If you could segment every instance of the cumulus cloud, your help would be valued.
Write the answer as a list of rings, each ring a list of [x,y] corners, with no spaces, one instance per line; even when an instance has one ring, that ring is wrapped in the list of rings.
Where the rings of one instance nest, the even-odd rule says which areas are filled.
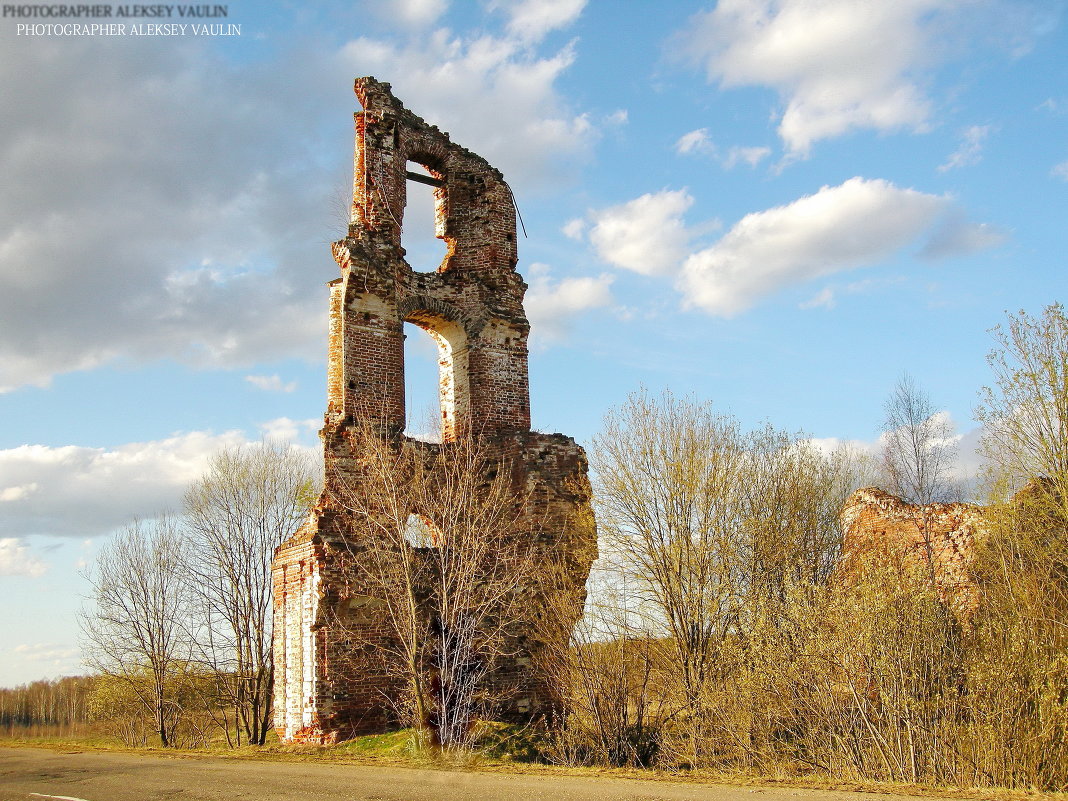
[[[865,294],[885,289],[893,285],[905,281],[904,277],[899,275],[891,277],[871,278],[848,282],[843,285],[839,284],[828,285],[811,298],[798,304],[798,307],[805,310],[810,309],[823,308],[829,310],[835,308],[841,295],[852,295]]]
[[[763,297],[783,288],[881,261],[909,245],[921,244],[918,255],[929,259],[970,254],[1000,244],[1007,235],[993,225],[970,223],[950,197],[897,187],[888,181],[855,177],[836,187],[823,186],[818,192],[784,205],[746,215],[713,245],[694,251],[693,242],[713,225],[689,226],[683,217],[694,201],[686,190],[662,190],[616,206],[589,212],[589,230],[573,221],[567,225],[575,237],[585,235],[603,262],[644,274],[673,277],[686,307],[696,307],[714,315],[731,317],[747,309]],[[835,288],[827,287],[800,305],[804,308],[833,308],[836,301]],[[866,290],[871,282],[852,282],[844,290],[852,294]]]
[[[77,658],[80,654],[78,649],[52,643],[35,643],[33,644],[18,644],[14,649],[21,659],[34,662],[49,662],[57,664]]]
[[[406,103],[503,170],[517,191],[552,181],[585,155],[596,131],[585,114],[568,109],[555,84],[576,57],[570,45],[540,54],[536,39],[480,32],[464,38],[428,28],[397,41],[361,37],[336,48],[285,52],[270,61],[232,61],[192,38],[163,47],[148,41],[101,42],[98,37],[56,39],[3,36],[0,71],[22,76],[0,96],[4,132],[0,147],[0,393],[25,385],[46,386],[53,375],[124,360],[137,363],[169,358],[195,365],[238,367],[291,357],[319,360],[326,313],[322,284],[337,273],[325,245],[341,227],[332,216],[334,189],[351,175],[351,111],[357,107],[347,75],[387,74]],[[574,18],[566,9],[538,17],[538,3],[516,6],[513,18],[527,31],[547,30]],[[401,7],[430,20],[443,4],[410,0]]]
[[[575,240],[581,240],[585,233],[587,226],[586,221],[580,218],[576,218],[568,221],[561,230],[564,235],[570,239]]]
[[[24,485],[7,487],[0,491],[0,502],[12,502],[20,500],[30,495],[38,489],[38,485],[32,482]]]
[[[314,441],[315,436],[322,424],[322,420],[318,418],[300,420],[296,420],[286,417],[280,417],[262,424],[259,427],[264,439],[268,441],[294,444],[309,441]],[[318,444],[312,448],[318,452]]]
[[[959,4],[942,0],[897,0],[893,2],[867,3],[851,0],[721,0],[712,11],[695,15],[682,37],[685,51],[705,68],[709,79],[724,87],[767,86],[778,90],[784,104],[779,121],[779,133],[792,156],[806,156],[815,142],[863,127],[884,131],[902,128],[923,130],[932,107],[920,86],[919,74],[934,49],[931,40],[938,16]]]
[[[949,206],[948,198],[897,187],[886,181],[857,178],[835,187],[825,187],[790,204],[747,215],[715,244],[690,256],[685,263],[679,285],[685,294],[686,304],[720,316],[733,316],[748,308],[761,297],[783,287],[868,264],[887,257],[920,237]]]
[[[276,374],[268,376],[260,375],[249,375],[245,376],[245,380],[258,389],[269,392],[291,393],[295,391],[298,385],[296,381],[285,382]]]
[[[701,128],[689,132],[680,137],[675,144],[675,151],[680,154],[705,153],[715,153],[715,146],[711,139],[707,128]]]
[[[203,475],[212,456],[222,449],[251,443],[239,430],[220,433],[194,431],[159,440],[130,443],[111,448],[27,445],[0,451],[0,488],[22,488],[27,491],[9,494],[0,517],[0,536],[13,537],[36,535],[89,538],[104,534],[136,517],[151,518],[162,512],[180,508],[183,494],[192,482]],[[293,446],[318,455],[320,446],[298,444],[311,440],[321,421],[280,418],[260,425],[264,440],[292,442]]]
[[[588,115],[570,110],[558,91],[555,84],[576,58],[572,44],[544,56],[536,50],[537,36],[522,38],[485,34],[464,38],[440,28],[426,35],[414,37],[402,44],[362,36],[342,47],[338,67],[346,73],[388,75],[396,95],[423,117],[449,132],[453,139],[478,153],[502,170],[514,187],[538,187],[559,177],[568,161],[586,156],[597,132]],[[528,6],[539,9],[542,3],[521,3],[512,10],[517,14]],[[535,26],[523,30],[548,32]]]
[[[0,487],[31,487],[35,489],[5,503],[0,518],[0,535],[11,537],[42,534],[86,538],[105,533],[135,517],[152,517],[164,510],[178,508],[186,487],[203,473],[212,454],[223,447],[241,444],[247,440],[238,431],[219,434],[193,432],[155,441],[127,444],[112,449],[71,446],[51,447],[40,445],[27,445],[0,451]]]
[[[948,157],[946,162],[938,166],[938,171],[943,172],[962,167],[976,164],[981,160],[983,145],[994,127],[989,125],[979,126],[969,126],[962,132],[960,146]]]
[[[56,677],[74,675],[84,671],[84,662],[80,650],[71,643],[37,642],[18,644],[3,650],[0,654],[8,665],[6,681],[12,684],[36,680],[46,677]]]
[[[320,135],[309,119],[324,92],[295,90],[268,68],[233,67],[190,43],[161,48],[150,42],[123,42],[101,58],[95,38],[60,39],[7,37],[0,51],[0,70],[23,77],[0,97],[5,134],[0,144],[0,166],[6,178],[0,186],[0,392],[26,384],[45,385],[55,373],[94,367],[122,356],[137,361],[164,358],[226,366],[251,363],[264,356],[315,356],[325,319],[320,280],[330,275],[329,256],[323,251],[321,274],[308,269],[308,252],[323,240],[321,217],[328,180],[322,162],[309,161],[307,152]],[[336,167],[344,171],[346,143],[340,142]],[[294,75],[294,83],[312,84],[307,71]]]
[[[531,324],[532,338],[539,343],[565,340],[571,322],[576,316],[587,310],[609,306],[614,302],[610,287],[615,277],[609,274],[602,274],[596,277],[566,277],[559,280],[553,280],[550,268],[542,264],[532,264],[528,271],[529,286],[524,303]]]
[[[732,146],[723,160],[723,164],[728,170],[740,163],[743,163],[750,167],[755,167],[765,158],[770,155],[772,149],[762,146],[752,146],[750,147]]]
[[[592,226],[587,234],[599,257],[608,263],[646,275],[666,274],[674,271],[684,258],[693,233],[683,221],[683,215],[693,204],[693,197],[684,190],[667,190],[646,194],[628,202],[591,213]]]
[[[704,155],[716,159],[726,169],[731,169],[742,163],[754,168],[771,153],[771,149],[763,146],[732,146],[723,155],[711,139],[707,128],[700,128],[685,134],[676,141],[674,149],[679,155]]]
[[[406,23],[417,26],[428,25],[436,21],[448,8],[448,0],[394,0],[392,4],[386,6],[391,14],[395,14]]]
[[[19,537],[2,537],[0,541],[0,576],[20,576],[39,577],[47,571],[47,565],[29,550]]]
[[[503,9],[509,15],[508,32],[526,41],[537,41],[550,32],[570,25],[579,17],[586,4],[586,0],[499,0],[490,7]]]
[[[955,457],[948,466],[949,477],[959,485],[966,498],[975,496],[979,489],[979,480],[987,463],[981,452],[981,442],[984,432],[982,427],[971,428],[961,433],[956,433],[957,425],[949,410],[939,410],[934,417],[945,424],[950,436],[942,442],[954,448]],[[868,457],[868,461],[859,465],[866,470],[859,478],[862,485],[879,485],[882,481],[879,468],[879,462],[886,439],[885,433],[871,440],[847,439],[834,437],[812,438],[806,440],[824,453],[829,454],[840,448],[845,448],[862,457]]]

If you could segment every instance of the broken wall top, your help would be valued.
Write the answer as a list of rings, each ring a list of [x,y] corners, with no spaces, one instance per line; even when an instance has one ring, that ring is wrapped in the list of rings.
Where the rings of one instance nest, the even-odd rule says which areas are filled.
[[[452,142],[448,135],[405,108],[393,95],[389,84],[367,77],[355,80],[355,91],[364,109],[355,114],[356,134],[353,199],[350,223],[350,237],[384,241],[400,248],[408,182],[413,165],[421,165],[430,176],[422,182],[435,185],[435,208],[436,236],[446,241],[447,253],[437,271],[513,272],[517,261],[515,207],[512,193],[501,173],[481,157]]]
[[[861,569],[866,557],[899,554],[916,567],[925,567],[929,562],[938,594],[960,611],[967,613],[974,608],[978,592],[968,571],[977,540],[987,535],[987,523],[982,506],[964,503],[936,503],[916,506],[873,486],[856,490],[845,502],[840,517],[843,534],[843,566],[845,574]]]
[[[409,111],[392,93],[389,85],[368,77],[356,79],[355,90],[364,110],[356,113],[353,199],[348,236],[331,247],[342,277],[331,286],[331,326],[328,375],[328,424],[335,425],[355,420],[375,421],[396,434],[406,429],[404,323],[424,328],[438,346],[441,435],[447,442],[473,431],[493,436],[530,429],[527,347],[528,323],[522,303],[527,286],[517,272],[516,213],[511,191],[500,172],[479,156],[452,142],[447,134]],[[434,272],[414,271],[401,244],[409,180],[434,186],[436,235],[446,243],[446,255]]]

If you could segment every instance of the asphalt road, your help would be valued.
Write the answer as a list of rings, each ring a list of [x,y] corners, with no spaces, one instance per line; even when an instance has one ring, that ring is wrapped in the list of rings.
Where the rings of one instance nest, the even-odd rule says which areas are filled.
[[[833,801],[904,801],[901,796],[780,788],[735,787],[607,778],[486,773],[312,763],[266,762],[201,757],[183,758],[123,753],[67,753],[31,748],[0,748],[0,801],[40,801],[44,799],[87,801],[277,801],[575,801]]]

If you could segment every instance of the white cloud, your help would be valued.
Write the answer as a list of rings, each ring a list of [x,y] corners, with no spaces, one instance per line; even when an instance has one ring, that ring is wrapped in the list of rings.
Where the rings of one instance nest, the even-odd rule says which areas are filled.
[[[566,277],[555,282],[551,276],[551,270],[545,265],[533,264],[528,271],[530,286],[527,292],[524,305],[531,324],[532,339],[540,343],[565,340],[572,320],[584,311],[611,305],[613,301],[611,286],[614,279],[609,273],[594,277]]]
[[[938,172],[944,172],[953,169],[976,164],[981,160],[983,146],[986,139],[993,130],[993,126],[986,125],[982,126],[970,126],[961,133],[961,145],[948,158],[946,162],[938,166]]]
[[[825,455],[829,455],[839,449],[846,448],[858,453],[865,453],[875,456],[878,452],[878,442],[853,439],[845,439],[837,437],[826,437],[820,438],[814,437],[803,440],[816,448]]]
[[[441,28],[423,36],[414,36],[402,44],[362,37],[343,46],[336,68],[346,74],[389,76],[395,94],[409,107],[450,134],[453,140],[478,153],[503,172],[513,187],[544,185],[557,179],[570,160],[585,157],[597,131],[587,115],[569,110],[555,84],[576,58],[572,44],[543,57],[534,49],[535,41],[487,34],[463,38]]]
[[[967,220],[957,211],[946,216],[935,229],[929,241],[921,251],[920,255],[927,258],[937,259],[969,255],[1002,244],[1008,237],[1008,233],[999,227],[985,223],[974,223]]]
[[[337,273],[324,244],[343,228],[332,216],[334,188],[351,177],[351,111],[358,107],[347,76],[369,74],[389,77],[403,102],[503,170],[517,193],[557,179],[587,154],[596,132],[587,115],[568,108],[556,85],[576,57],[572,45],[540,53],[535,41],[481,33],[459,38],[444,30],[423,29],[396,40],[359,38],[337,48],[285,52],[268,62],[236,62],[191,42],[164,49],[154,42],[130,42],[101,58],[94,40],[11,37],[0,52],[0,72],[23,76],[0,96],[0,171],[0,393],[25,385],[45,386],[56,373],[89,369],[121,359],[137,364],[168,358],[195,365],[238,367],[290,357],[319,359],[327,309],[322,284]],[[573,19],[571,12],[535,13],[540,6],[523,4],[514,11],[528,31]],[[430,20],[442,4],[408,2],[402,8]],[[77,256],[72,256],[71,231],[77,231]]]
[[[629,119],[629,112],[625,109],[618,109],[607,116],[605,121],[610,125],[619,126],[626,124]]]
[[[286,417],[281,417],[262,423],[259,427],[264,438],[269,441],[288,443],[292,444],[310,441],[314,442],[317,433],[322,424],[322,420],[318,418],[300,420],[296,420]],[[316,444],[310,447],[318,453],[320,445]]]
[[[680,137],[675,144],[675,151],[679,154],[706,153],[715,153],[715,146],[711,139],[707,128],[701,128],[689,132]]]
[[[1064,161],[1054,166],[1051,171],[1051,175],[1062,179],[1068,181],[1068,161]]]
[[[693,197],[684,190],[667,190],[646,194],[626,203],[591,213],[592,227],[589,232],[589,240],[601,258],[608,263],[646,275],[666,274],[674,272],[685,257],[693,233],[685,226],[682,216],[693,204]]]
[[[565,236],[573,240],[581,240],[585,233],[587,226],[586,222],[580,218],[576,218],[567,222],[561,230]]]
[[[949,203],[948,198],[897,187],[883,180],[869,180],[857,177],[835,187],[825,187],[790,204],[747,215],[715,244],[688,257],[679,284],[686,297],[684,303],[727,318],[747,309],[761,297],[786,286],[857,267],[887,257],[928,230],[933,220],[943,214]]]
[[[694,201],[686,190],[665,190],[605,209],[590,212],[588,238],[600,258],[609,264],[648,275],[674,276],[685,307],[696,307],[714,315],[731,317],[747,309],[763,297],[782,288],[877,262],[914,243],[923,243],[918,255],[927,258],[960,256],[998,245],[1007,235],[995,226],[969,222],[950,198],[897,187],[888,181],[855,177],[836,187],[827,187],[785,205],[746,215],[713,245],[693,252],[691,244],[712,225],[688,226],[682,217]],[[800,303],[800,308],[834,308],[836,289],[828,285],[813,297]],[[872,288],[871,280],[847,284],[843,290],[852,295]],[[572,220],[573,236],[578,237],[584,229]]]
[[[80,650],[72,645],[48,642],[18,644],[4,655],[10,658],[13,654],[16,665],[24,666],[27,676],[24,680],[34,680],[42,678],[42,672],[52,677],[57,677],[77,674],[83,670],[84,664]]]
[[[705,155],[717,159],[725,169],[732,169],[740,163],[744,163],[751,167],[755,167],[772,152],[770,148],[761,146],[731,146],[725,155],[720,155],[720,151],[711,139],[707,128],[700,128],[687,133],[678,139],[674,148],[676,153],[683,155]]]
[[[445,0],[393,0],[392,4],[388,7],[390,12],[399,16],[402,20],[411,25],[420,26],[428,25],[434,22],[446,11],[449,3]]]
[[[276,374],[268,376],[260,375],[246,375],[245,380],[257,388],[264,391],[270,392],[291,393],[295,391],[298,385],[296,381],[285,382]]]
[[[825,308],[829,310],[836,307],[840,295],[852,295],[867,294],[877,291],[881,291],[905,281],[905,277],[901,275],[876,278],[868,278],[843,284],[833,284],[825,287],[812,297],[798,304],[800,309]]]
[[[729,170],[740,163],[744,163],[750,167],[755,167],[765,158],[771,153],[771,148],[760,146],[745,147],[739,146],[732,146],[723,160],[723,166]]]
[[[0,485],[36,486],[37,490],[5,504],[4,514],[0,519],[0,535],[48,534],[62,536],[92,537],[111,530],[134,517],[151,517],[166,509],[178,508],[187,485],[202,474],[211,455],[220,448],[246,442],[245,437],[236,431],[217,435],[205,432],[192,432],[157,441],[128,444],[111,449],[70,446],[55,447],[28,445],[0,451]]]
[[[136,517],[152,518],[164,511],[179,509],[187,486],[203,475],[211,457],[221,449],[250,443],[249,439],[239,430],[222,433],[195,431],[153,441],[129,443],[112,448],[26,445],[0,451],[0,486],[34,488],[6,502],[0,520],[0,537],[18,537],[32,535],[90,538],[107,533]],[[314,436],[322,421],[281,418],[260,425],[264,439],[296,443],[292,446],[318,455],[320,451]]]
[[[569,26],[579,17],[586,4],[586,0],[499,0],[490,7],[503,8],[510,18],[507,26],[510,33],[525,41],[538,41],[551,31]]]
[[[38,485],[32,482],[24,485],[7,487],[0,491],[0,502],[12,502],[20,500],[30,495],[38,489]]]
[[[932,106],[920,87],[918,75],[933,53],[932,33],[935,17],[959,4],[953,0],[900,0],[870,3],[853,0],[720,0],[714,10],[696,15],[682,35],[686,51],[705,68],[710,79],[725,87],[768,86],[778,90],[784,103],[778,130],[791,155],[805,157],[814,143],[861,127],[885,131],[901,128],[923,130]]]
[[[943,442],[956,448],[955,458],[948,467],[948,476],[961,485],[966,497],[974,496],[979,489],[979,479],[987,463],[981,453],[980,443],[985,430],[981,427],[974,427],[960,434],[953,433]],[[864,483],[879,485],[881,479],[879,472],[879,461],[886,438],[884,433],[872,440],[844,439],[835,437],[811,438],[807,440],[825,454],[829,454],[839,448],[847,448],[858,455],[866,455],[873,460],[867,465],[871,473],[863,478]],[[948,410],[942,410],[935,413],[936,420],[945,422],[949,433],[957,430],[956,422]]]
[[[39,577],[46,572],[48,566],[30,551],[28,547],[23,544],[21,539],[17,537],[5,537],[0,539],[0,576],[20,576]]]
[[[0,393],[25,384],[44,385],[57,373],[90,368],[122,357],[137,362],[168,358],[196,364],[247,365],[263,357],[316,356],[326,322],[321,283],[333,270],[323,247],[323,201],[334,171],[328,153],[337,152],[336,169],[344,170],[348,141],[322,148],[318,109],[326,96],[314,64],[234,65],[215,60],[207,50],[132,42],[101,57],[92,38],[9,38],[0,52],[0,71],[24,77],[0,98],[5,134],[0,143],[0,165],[5,177],[0,189]],[[78,231],[77,269],[71,269],[70,231]],[[321,272],[308,269],[308,252],[322,251]],[[240,100],[227,87],[240,87]]]
[[[952,471],[954,476],[958,481],[970,483],[973,493],[980,488],[980,482],[988,464],[982,450],[982,439],[986,432],[984,427],[975,427],[958,436],[957,441],[957,459]]]
[[[77,657],[79,653],[78,649],[51,643],[36,643],[32,644],[19,644],[13,649],[22,659],[35,662],[53,662],[61,660],[67,660]]]
[[[799,308],[804,309],[822,308],[833,309],[836,305],[835,293],[831,287],[826,287],[810,299],[799,304]]]

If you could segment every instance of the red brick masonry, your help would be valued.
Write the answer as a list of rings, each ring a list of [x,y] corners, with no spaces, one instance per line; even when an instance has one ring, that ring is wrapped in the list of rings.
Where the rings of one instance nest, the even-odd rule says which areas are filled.
[[[982,507],[963,503],[937,503],[919,506],[906,503],[895,496],[873,487],[855,491],[844,505],[840,517],[843,533],[843,568],[847,573],[862,554],[877,552],[900,555],[918,568],[931,570],[940,597],[965,617],[974,608],[978,600],[977,588],[969,573],[969,564],[977,538],[986,535],[986,525]]]
[[[339,497],[356,482],[350,435],[355,420],[371,420],[395,435],[405,428],[403,323],[411,322],[425,329],[439,344],[442,437],[446,443],[478,430],[498,457],[511,463],[514,489],[530,499],[525,510],[540,547],[569,566],[566,589],[581,597],[596,552],[585,452],[569,436],[531,432],[527,359],[528,323],[522,303],[527,286],[517,272],[516,221],[513,197],[500,172],[403,107],[386,84],[360,77],[354,87],[364,111],[355,114],[356,142],[353,199],[348,235],[331,246],[342,275],[330,284],[330,309],[327,408],[321,436],[324,445],[325,490],[309,521],[275,552],[274,568],[275,725],[282,741],[330,742],[360,733],[381,731],[396,723],[390,673],[369,656],[365,644],[390,637],[376,599],[361,594],[344,568],[345,541],[351,524]],[[421,164],[435,183],[437,236],[446,242],[447,254],[435,273],[415,273],[406,261],[401,236],[409,170]],[[494,673],[495,681],[509,683],[508,705],[501,717],[522,718],[540,713],[553,693],[534,672],[537,638],[524,636],[507,650],[513,663]],[[358,629],[363,648],[354,646],[352,632]],[[531,628],[539,609],[531,604]]]

